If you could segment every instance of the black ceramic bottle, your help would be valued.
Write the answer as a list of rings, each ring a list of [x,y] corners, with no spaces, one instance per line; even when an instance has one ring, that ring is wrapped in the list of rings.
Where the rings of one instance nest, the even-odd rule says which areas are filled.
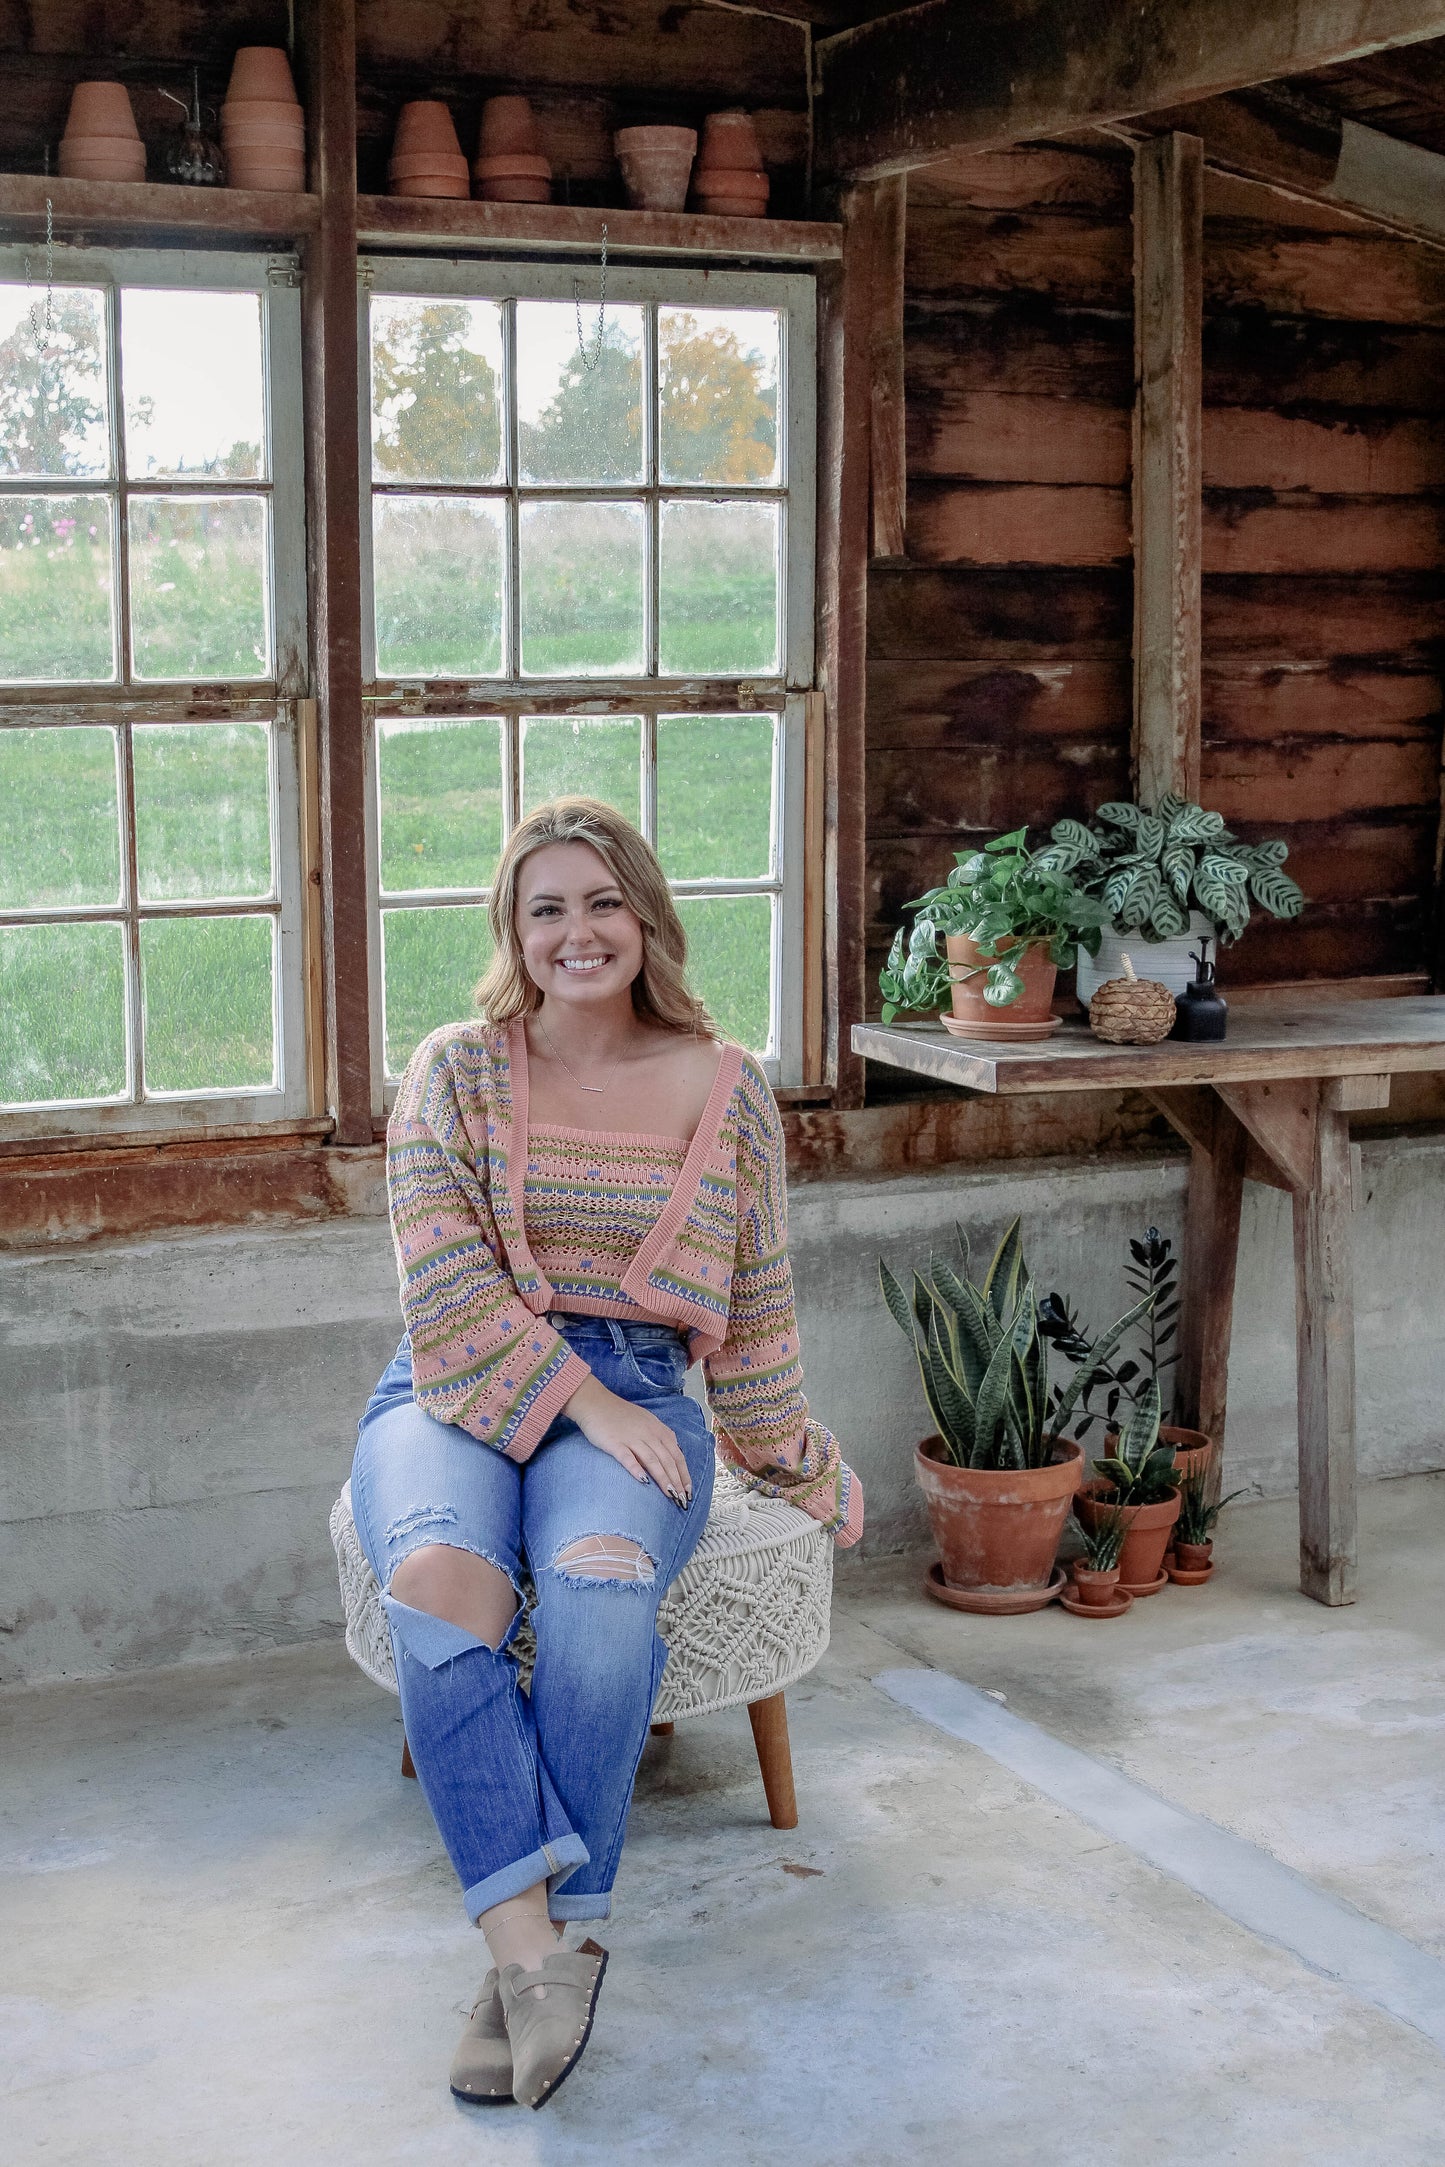
[[[1171,1035],[1172,1039],[1196,1042],[1224,1039],[1227,1026],[1227,1005],[1214,983],[1214,967],[1208,956],[1209,940],[1205,938],[1198,951],[1190,951],[1198,967],[1197,974],[1177,1001],[1177,1020]]]

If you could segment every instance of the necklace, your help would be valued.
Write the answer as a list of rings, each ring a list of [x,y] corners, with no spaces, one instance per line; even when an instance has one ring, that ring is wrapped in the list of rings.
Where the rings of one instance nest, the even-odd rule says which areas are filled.
[[[602,1085],[588,1085],[581,1080],[562,1056],[552,1040],[539,1011],[536,1016],[536,1020],[550,1051],[572,1080],[578,1089],[593,1095],[602,1095],[609,1086],[620,1062],[620,1054],[614,1061],[607,1078]]]

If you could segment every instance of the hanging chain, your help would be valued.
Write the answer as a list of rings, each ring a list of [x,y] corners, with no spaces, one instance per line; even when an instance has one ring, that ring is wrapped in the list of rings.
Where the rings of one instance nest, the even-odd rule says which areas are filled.
[[[53,202],[47,193],[46,202],[46,288],[43,330],[47,344],[54,338],[53,305],[54,267],[54,245]],[[30,310],[31,331],[38,341],[42,331],[38,300]],[[26,284],[30,284],[31,260],[27,251],[25,259]]]
[[[579,354],[585,371],[592,372],[599,365],[604,343],[608,229],[605,222],[602,227],[601,272],[598,315],[593,351],[589,354],[583,330],[580,306],[580,280],[573,279],[573,293]]]

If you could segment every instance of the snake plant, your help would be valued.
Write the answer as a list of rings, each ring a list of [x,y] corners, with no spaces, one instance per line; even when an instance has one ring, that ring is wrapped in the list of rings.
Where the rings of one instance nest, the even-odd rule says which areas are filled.
[[[1289,848],[1277,839],[1248,845],[1235,837],[1219,814],[1169,792],[1152,809],[1117,800],[1100,806],[1089,823],[1068,819],[1057,822],[1034,864],[1073,879],[1086,893],[1100,899],[1116,932],[1128,932],[1148,943],[1187,934],[1192,908],[1209,918],[1219,942],[1230,944],[1245,931],[1251,916],[1251,901],[1281,920],[1297,917],[1305,904],[1301,889],[1282,869]]]
[[[1096,1367],[1107,1363],[1121,1339],[1148,1307],[1151,1296],[1138,1303],[1094,1342],[1091,1363],[1079,1367],[1066,1391],[1049,1393],[1047,1341],[1040,1331],[1036,1286],[1023,1257],[1019,1219],[1015,1219],[1000,1240],[981,1286],[972,1281],[970,1243],[961,1225],[956,1230],[963,1261],[962,1276],[941,1259],[931,1259],[928,1272],[914,1271],[912,1301],[883,1259],[879,1264],[881,1289],[891,1314],[913,1343],[928,1404],[948,1463],[960,1467],[999,1470],[1045,1467]]]
[[[1161,1399],[1158,1377],[1151,1377],[1137,1398],[1129,1420],[1106,1458],[1094,1461],[1095,1473],[1111,1486],[1112,1495],[1106,1502],[1122,1507],[1164,1503],[1178,1487],[1174,1445],[1160,1443]]]
[[[1188,1544],[1201,1545],[1211,1540],[1214,1528],[1225,1506],[1247,1493],[1241,1488],[1210,1503],[1207,1496],[1208,1476],[1203,1472],[1183,1478],[1179,1484],[1181,1508],[1175,1527],[1175,1540]]]

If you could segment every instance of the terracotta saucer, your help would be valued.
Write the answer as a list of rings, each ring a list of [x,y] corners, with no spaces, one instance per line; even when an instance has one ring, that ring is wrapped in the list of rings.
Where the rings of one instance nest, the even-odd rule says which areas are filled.
[[[948,1607],[977,1614],[1016,1615],[1040,1610],[1059,1597],[1066,1584],[1067,1575],[1063,1566],[1057,1567],[1046,1587],[1024,1591],[978,1591],[956,1590],[947,1586],[942,1577],[941,1565],[936,1562],[927,1569],[923,1584],[927,1594]]]
[[[940,1017],[945,1029],[954,1037],[978,1043],[1032,1042],[1048,1038],[1061,1028],[1063,1018],[1053,1017],[1041,1022],[1011,1023],[1003,1021],[985,1028],[959,1019],[944,1011]]]
[[[1167,1585],[1171,1576],[1167,1571],[1161,1571],[1157,1579],[1147,1584],[1128,1584],[1120,1583],[1120,1592],[1128,1592],[1131,1596],[1141,1598],[1154,1595]]]
[[[1115,1594],[1108,1603],[1101,1605],[1086,1604],[1070,1589],[1065,1589],[1059,1596],[1060,1606],[1075,1616],[1094,1619],[1107,1619],[1119,1617],[1132,1607],[1133,1595],[1121,1588],[1116,1588]]]
[[[1213,1562],[1201,1570],[1188,1570],[1172,1566],[1168,1569],[1167,1576],[1172,1583],[1187,1586],[1200,1586],[1207,1582],[1213,1575],[1215,1568]]]

